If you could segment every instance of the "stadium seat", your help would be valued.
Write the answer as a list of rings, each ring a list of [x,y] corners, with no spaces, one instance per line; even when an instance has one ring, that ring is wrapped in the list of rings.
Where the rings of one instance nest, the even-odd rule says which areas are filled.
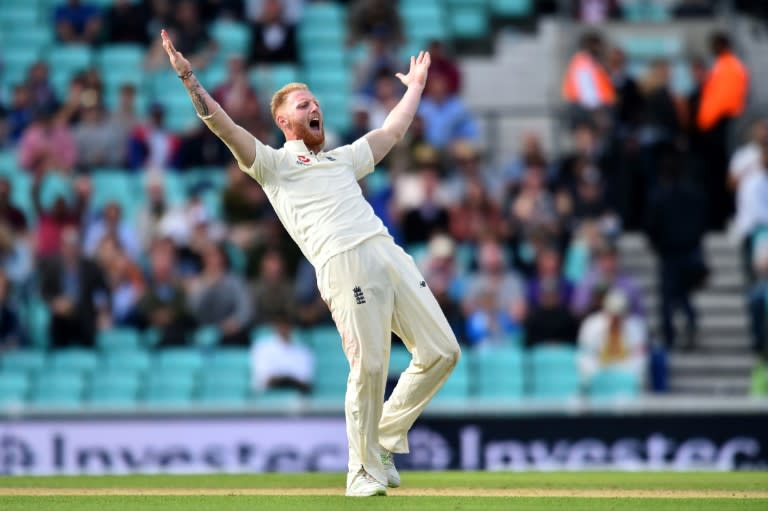
[[[533,12],[533,0],[490,0],[490,5],[492,13],[497,16],[501,16],[507,18],[521,18],[530,16]]]
[[[472,39],[477,39],[486,37],[490,30],[489,18],[487,12],[483,10],[470,7],[453,8],[449,15],[449,24],[451,28],[452,35],[457,38]]]
[[[440,404],[461,405],[465,403],[469,397],[470,383],[470,376],[469,365],[466,357],[461,357],[458,363],[450,375],[448,379],[433,398],[432,403]]]
[[[127,69],[133,72],[142,71],[145,51],[139,44],[123,43],[121,44],[108,44],[103,46],[96,56],[96,61],[102,73],[106,72],[113,69]]]
[[[471,352],[467,354],[470,362],[476,388],[473,389],[478,397],[482,398],[515,400],[521,398],[524,392],[524,374],[523,353],[518,347],[495,347]]]
[[[412,358],[411,353],[403,346],[394,345],[391,351],[389,369],[388,374],[392,377],[396,377],[406,370],[410,363]]]
[[[25,349],[7,352],[0,359],[0,365],[4,370],[21,371],[40,371],[47,365],[47,357],[45,351],[30,349]]]
[[[331,326],[322,326],[311,328],[308,332],[307,336],[309,344],[316,350],[328,350],[335,347],[341,348],[341,339],[339,334],[335,327]]]
[[[590,380],[588,388],[588,396],[593,399],[609,399],[635,397],[640,394],[641,386],[640,382],[635,374],[617,369],[605,369],[594,375]]]
[[[250,384],[250,373],[247,367],[243,368],[223,367],[208,367],[200,374],[200,385],[201,389],[220,387],[248,389]]]
[[[195,371],[200,369],[203,364],[203,359],[202,355],[198,350],[190,348],[170,348],[158,353],[157,362],[159,369],[164,370],[174,370],[176,369],[188,371]]]
[[[269,407],[280,408],[280,409],[299,406],[302,400],[302,396],[299,391],[287,389],[271,389],[255,395],[257,406],[265,405]]]
[[[343,25],[345,22],[345,11],[343,7],[336,3],[330,2],[317,2],[305,4],[303,14],[303,20],[310,25]]]
[[[576,360],[576,353],[574,348],[569,346],[549,345],[543,345],[532,348],[529,358],[529,369],[531,377],[531,390],[533,398],[546,399],[564,399],[578,395],[580,382]]]
[[[112,328],[112,329],[100,331],[97,336],[96,341],[97,348],[107,351],[118,350],[135,350],[140,348],[141,340],[141,335],[138,330],[131,328]]]
[[[183,387],[170,387],[153,387],[148,390],[141,403],[148,406],[163,407],[184,407],[190,405],[192,401],[192,395],[190,390]]]
[[[207,348],[217,346],[221,337],[221,333],[219,329],[216,325],[209,325],[197,328],[193,334],[192,339],[194,346],[202,348]]]
[[[225,59],[228,55],[235,54],[247,56],[250,49],[251,34],[250,29],[245,23],[241,23],[229,20],[218,20],[210,25],[210,31],[213,38],[218,44],[220,53]]]
[[[135,407],[138,403],[135,392],[127,388],[113,387],[99,388],[93,389],[87,399],[87,403],[98,408],[128,408]]]
[[[54,369],[67,371],[67,370],[84,372],[85,371],[92,371],[99,365],[99,361],[97,355],[94,351],[86,349],[70,348],[53,352],[51,359],[50,366]]]
[[[330,24],[315,25],[303,24],[299,26],[297,37],[300,53],[302,53],[307,48],[313,45],[318,46],[325,46],[325,45],[338,47],[344,44],[345,34],[345,27],[337,23],[328,23]]]
[[[90,388],[87,399],[89,403],[104,406],[130,406],[135,404],[138,393],[141,383],[140,376],[140,372],[122,369],[118,370],[110,369],[104,369],[93,374],[90,384]]]
[[[167,368],[162,370],[154,370],[150,371],[146,374],[145,383],[146,390],[167,387],[179,387],[191,392],[196,385],[197,381],[196,375],[196,371],[183,368],[177,368],[171,369]]]
[[[84,387],[84,379],[82,374],[72,370],[53,370],[37,376],[37,384],[32,393],[30,402],[36,406],[51,407],[74,407],[80,405]]]
[[[213,352],[207,365],[210,370],[220,369],[238,371],[248,371],[250,367],[250,361],[249,350],[242,348],[220,348]]]
[[[141,349],[133,350],[127,349],[125,350],[111,350],[105,353],[103,361],[103,367],[109,369],[132,371],[147,371],[152,364],[152,357],[150,353]]]
[[[6,395],[25,396],[30,388],[30,380],[28,375],[25,371],[17,370],[7,370],[7,369],[0,372],[0,396]]]
[[[626,52],[628,59],[641,59],[648,60],[658,58],[662,58],[673,59],[677,57],[681,57],[683,52],[683,41],[679,36],[658,35],[634,35],[621,37],[618,41],[618,45]]]
[[[91,47],[87,45],[75,44],[59,44],[50,48],[47,52],[45,57],[50,66],[52,72],[66,72],[73,74],[88,69],[93,63],[93,53]]]
[[[40,52],[53,42],[53,32],[50,27],[42,26],[19,25],[17,26],[8,27],[3,38],[6,54],[15,52],[22,48],[33,48]]]
[[[0,387],[0,410],[7,407],[15,407],[22,406],[26,401],[26,394],[17,388],[11,387],[6,388],[4,387]]]
[[[306,66],[313,67],[343,67],[345,64],[345,55],[342,45],[328,44],[319,45],[316,43],[312,44],[308,44],[301,52],[301,57]]]
[[[36,26],[40,20],[40,10],[35,2],[27,2],[25,3],[4,1],[0,3],[0,23],[4,28],[13,27]]]
[[[342,399],[343,401],[346,391],[346,387],[348,371],[347,369],[342,370],[338,369],[334,371],[329,371],[318,368],[315,372],[315,378],[312,387],[312,395],[314,399],[321,400],[326,400],[330,401]]]
[[[212,387],[210,388],[203,388],[197,398],[198,403],[205,406],[226,407],[240,407],[245,405],[248,401],[247,389],[222,387]]]

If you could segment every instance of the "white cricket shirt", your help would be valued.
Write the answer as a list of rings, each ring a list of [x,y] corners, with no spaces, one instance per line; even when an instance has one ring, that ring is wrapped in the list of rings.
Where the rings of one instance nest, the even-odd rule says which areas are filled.
[[[376,235],[390,235],[365,198],[357,181],[374,170],[373,156],[368,141],[362,138],[351,144],[326,152],[312,153],[301,140],[287,141],[281,149],[273,149],[254,138],[256,147],[256,157],[251,167],[240,167],[261,185],[283,225],[309,261],[316,269],[320,269],[331,257],[347,250]]]

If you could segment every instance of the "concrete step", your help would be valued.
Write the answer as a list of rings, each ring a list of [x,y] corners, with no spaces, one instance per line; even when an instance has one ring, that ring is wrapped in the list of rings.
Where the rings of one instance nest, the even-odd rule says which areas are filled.
[[[750,378],[749,374],[737,377],[713,377],[708,375],[696,376],[678,375],[671,373],[669,382],[671,392],[676,393],[690,395],[700,395],[715,396],[719,395],[734,396],[743,396],[748,395],[750,386]]]
[[[748,318],[744,315],[712,314],[714,313],[703,314],[699,310],[698,327],[701,332],[711,333],[730,334],[746,333],[748,328]],[[657,326],[658,320],[658,315],[653,314],[648,319],[649,325],[653,327]]]
[[[691,353],[672,353],[669,357],[669,369],[676,375],[697,375],[706,374],[712,376],[734,376],[741,377],[745,374],[749,374],[756,361],[755,357],[749,353],[739,353],[716,355],[698,352]]]
[[[742,295],[745,291],[745,284],[743,274],[739,272],[730,271],[726,272],[719,272],[715,270],[710,277],[706,287],[702,292],[711,292],[723,294],[731,294]],[[655,273],[637,272],[633,276],[638,285],[642,288],[645,293],[655,289],[657,277]]]

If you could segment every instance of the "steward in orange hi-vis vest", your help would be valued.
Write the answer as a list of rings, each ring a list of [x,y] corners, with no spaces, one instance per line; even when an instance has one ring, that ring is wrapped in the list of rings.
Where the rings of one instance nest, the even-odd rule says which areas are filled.
[[[561,90],[563,98],[570,103],[591,109],[614,104],[616,100],[616,94],[610,76],[598,60],[604,46],[601,39],[597,34],[586,34],[582,40],[582,49],[573,55],[570,61],[564,77]]]
[[[709,130],[720,120],[724,117],[736,117],[742,113],[746,103],[749,81],[748,71],[738,57],[731,52],[729,48],[724,48],[719,52],[706,80],[703,87],[697,119],[697,124],[700,130],[705,131]]]

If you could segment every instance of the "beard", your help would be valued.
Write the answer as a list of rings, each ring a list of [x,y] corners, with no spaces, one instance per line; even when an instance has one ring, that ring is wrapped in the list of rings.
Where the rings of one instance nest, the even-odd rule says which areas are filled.
[[[303,140],[305,144],[308,148],[317,147],[322,150],[325,140],[324,131],[324,127],[321,126],[320,130],[314,131],[304,124],[294,123],[292,127],[293,131],[297,138]]]

